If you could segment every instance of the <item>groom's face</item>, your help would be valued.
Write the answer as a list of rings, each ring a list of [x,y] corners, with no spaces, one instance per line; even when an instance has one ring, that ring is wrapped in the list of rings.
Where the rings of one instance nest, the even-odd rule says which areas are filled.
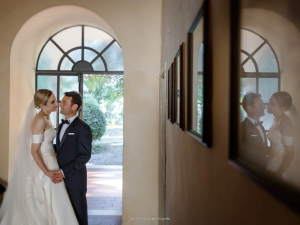
[[[71,100],[72,102],[72,97],[70,97],[64,96],[62,99],[61,104],[60,102],[59,106],[61,109],[60,108],[60,113],[64,115],[68,115],[72,113],[73,109],[72,110],[72,105]]]
[[[254,99],[253,102],[253,115],[259,117],[261,117],[265,115],[264,111],[266,108],[261,98],[256,98],[258,99]]]

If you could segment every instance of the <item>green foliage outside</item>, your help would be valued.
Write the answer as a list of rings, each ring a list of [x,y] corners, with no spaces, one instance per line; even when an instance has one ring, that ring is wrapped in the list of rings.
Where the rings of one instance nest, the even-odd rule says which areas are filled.
[[[123,85],[124,75],[84,75],[84,84],[86,88],[84,94],[91,94],[97,101],[100,105],[101,109],[104,109],[105,113],[105,117],[107,118],[108,123],[113,123],[123,117]]]
[[[92,95],[90,94],[85,94],[83,100],[84,101],[83,106],[83,119],[90,127],[92,131],[93,136],[93,140],[100,140],[106,130],[106,120],[104,115],[102,111],[100,110],[99,105]]]
[[[203,75],[199,76],[198,77],[197,88],[198,92],[197,97],[197,132],[202,135],[203,133]]]

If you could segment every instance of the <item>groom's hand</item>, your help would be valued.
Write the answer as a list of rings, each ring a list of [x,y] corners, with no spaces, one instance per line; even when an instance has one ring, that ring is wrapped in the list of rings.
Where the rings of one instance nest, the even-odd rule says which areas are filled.
[[[56,184],[59,183],[61,183],[63,180],[63,175],[61,171],[60,171],[56,173],[55,173],[54,177],[51,178],[52,182]]]

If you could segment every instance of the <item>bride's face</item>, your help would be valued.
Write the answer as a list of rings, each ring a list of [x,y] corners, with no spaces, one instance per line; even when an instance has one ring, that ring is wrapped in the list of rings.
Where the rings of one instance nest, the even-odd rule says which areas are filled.
[[[278,102],[274,96],[271,96],[267,105],[267,112],[271,114],[279,115],[284,112],[284,109],[280,107]]]
[[[43,110],[47,111],[48,112],[53,112],[57,111],[58,105],[58,103],[56,99],[56,97],[52,92],[52,94],[48,100],[47,104],[42,106]]]

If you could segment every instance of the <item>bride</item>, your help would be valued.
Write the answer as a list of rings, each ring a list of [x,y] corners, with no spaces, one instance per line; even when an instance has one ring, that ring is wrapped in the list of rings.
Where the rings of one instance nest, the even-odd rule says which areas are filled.
[[[29,107],[21,131],[18,141],[13,167],[12,175],[10,177],[9,184],[0,211],[0,225],[16,224],[33,225],[53,225],[78,224],[77,220],[68,195],[64,182],[54,184],[51,180],[56,174],[60,172],[53,146],[53,140],[56,135],[54,128],[49,118],[50,114],[57,111],[58,103],[55,96],[50,90],[40,89],[34,94],[34,100]],[[35,108],[41,109],[39,113],[35,114]]]
[[[289,167],[294,157],[294,126],[292,121],[290,117],[284,113],[291,109],[292,103],[292,99],[290,95],[286,92],[275,92],[271,97],[267,106],[267,112],[274,115],[274,119],[272,125],[268,134],[268,138],[271,144],[271,150],[269,154],[267,166],[267,170],[272,173],[278,178],[282,178],[284,173]]]

